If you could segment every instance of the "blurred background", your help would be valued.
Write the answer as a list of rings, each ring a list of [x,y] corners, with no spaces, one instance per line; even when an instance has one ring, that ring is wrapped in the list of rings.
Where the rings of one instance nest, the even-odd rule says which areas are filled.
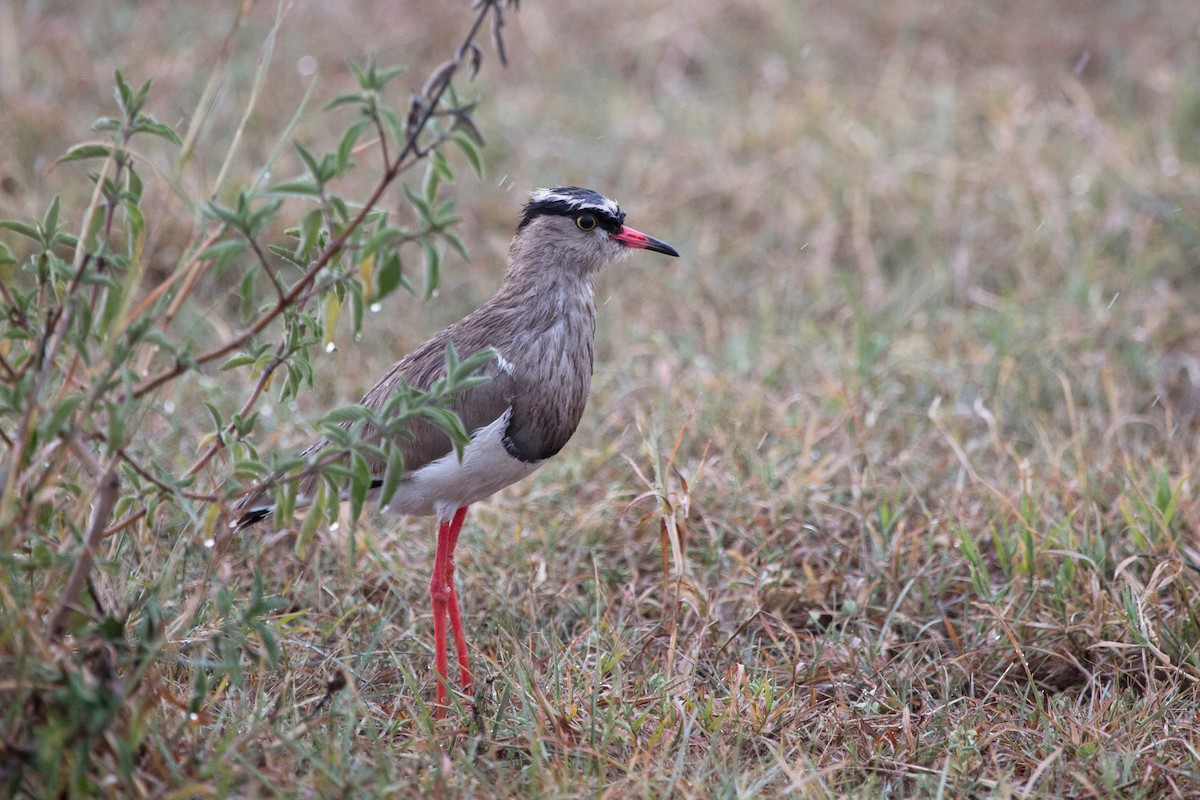
[[[506,249],[528,189],[565,184],[588,186],[622,202],[630,225],[677,246],[681,260],[635,257],[600,275],[596,380],[587,416],[562,457],[473,516],[461,577],[485,658],[507,659],[514,641],[551,655],[591,622],[585,593],[602,586],[608,626],[640,696],[658,692],[636,681],[662,673],[676,692],[725,697],[759,677],[811,705],[766,713],[775,730],[808,725],[814,767],[829,766],[845,743],[832,730],[860,712],[893,732],[909,698],[956,699],[947,728],[997,724],[988,769],[1007,776],[1038,774],[1051,748],[1026,747],[1022,702],[971,693],[1024,674],[1048,692],[1067,691],[1093,733],[1142,701],[1086,694],[1102,685],[1151,686],[1128,676],[1145,641],[1158,641],[1194,680],[1198,631],[1184,595],[1145,595],[1150,633],[1133,635],[1127,604],[1162,563],[1200,560],[1197,455],[1200,451],[1200,5],[1191,0],[925,1],[679,0],[592,3],[523,1],[505,29],[509,66],[501,67],[490,44],[478,80],[456,84],[461,96],[480,100],[475,119],[486,140],[482,181],[455,155],[455,197],[471,262],[449,253],[435,300],[394,293],[357,342],[339,332],[337,352],[316,360],[317,387],[261,424],[259,447],[293,447],[308,437],[307,418],[360,395],[400,354],[485,301],[501,282]],[[350,111],[318,109],[353,83],[346,59],[410,67],[392,86],[397,106],[459,42],[470,15],[467,2],[7,2],[0,9],[0,217],[37,218],[55,192],[76,216],[90,193],[84,166],[52,162],[112,108],[112,71],[154,82],[148,109],[162,121],[186,128],[220,53],[233,53],[192,160],[176,179],[193,193],[212,183],[230,146],[264,51],[272,61],[236,156],[234,187],[249,183],[297,117],[293,135],[317,151],[334,147]],[[397,535],[378,525],[388,553],[334,591],[348,596],[382,580],[420,609],[433,538],[419,520]],[[194,454],[171,449],[206,432],[200,398],[230,410],[244,399],[220,372],[182,380],[160,424],[162,464],[184,469]],[[153,270],[171,273],[197,220],[167,187],[170,150],[150,151],[163,176],[146,187],[167,211],[150,220],[146,256]],[[1188,755],[1154,733],[1156,722],[1095,745],[1126,753],[1131,776],[1146,764],[1185,764]],[[181,329],[200,342],[220,340],[237,326],[235,287],[215,287]],[[685,578],[668,641],[663,635],[663,518],[686,534],[674,574]],[[939,771],[946,740],[922,731],[870,747]],[[1003,624],[971,605],[989,582],[1031,590]],[[1195,694],[1182,679],[1154,701],[1195,722]],[[375,180],[368,151],[359,170],[342,189],[363,198]],[[1068,766],[1054,765],[1057,794],[1083,793]],[[1095,760],[1083,772],[1119,794],[1123,784]],[[844,703],[890,693],[903,699],[881,711]],[[301,170],[286,146],[276,179]],[[406,209],[398,187],[384,204]]]
[[[512,64],[502,69],[491,51],[479,80],[459,88],[478,95],[488,174],[479,183],[463,174],[459,207],[473,263],[450,265],[438,303],[393,299],[404,325],[390,326],[379,361],[370,336],[344,360],[370,359],[367,374],[486,298],[500,281],[505,249],[526,190],[567,183],[594,187],[624,203],[631,223],[676,244],[685,255],[679,264],[637,258],[603,278],[601,370],[610,362],[681,391],[672,416],[693,405],[708,382],[751,402],[787,403],[793,391],[881,368],[881,359],[919,411],[937,394],[987,393],[1004,356],[1040,358],[1050,342],[1062,350],[1062,370],[1095,367],[1096,348],[1122,358],[1141,382],[1129,411],[1145,412],[1156,394],[1192,410],[1198,381],[1187,334],[1195,331],[1200,110],[1196,7],[1188,2],[963,2],[870,4],[705,1],[697,3],[525,4],[506,27]],[[247,183],[281,138],[310,84],[313,96],[294,133],[313,148],[332,147],[349,113],[317,114],[317,107],[352,83],[346,59],[409,66],[394,88],[415,87],[461,36],[463,10],[412,2],[252,3],[244,24],[230,36],[240,4],[98,3],[7,2],[0,25],[0,214],[37,216],[53,192],[83,197],[78,165],[49,169],[67,146],[88,137],[89,122],[111,112],[111,72],[121,68],[132,83],[153,77],[152,113],[184,128],[223,47],[236,53],[183,183],[211,182],[248,100],[261,46],[281,13],[267,84],[238,150]],[[157,221],[148,255],[169,272],[192,223],[187,211]]]

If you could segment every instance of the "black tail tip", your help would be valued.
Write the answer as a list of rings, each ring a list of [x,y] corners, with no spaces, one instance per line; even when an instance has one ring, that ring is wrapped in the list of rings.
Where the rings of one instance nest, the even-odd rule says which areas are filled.
[[[230,525],[231,528],[238,530],[243,529],[259,522],[271,515],[273,510],[270,506],[263,508],[257,508],[247,512]]]

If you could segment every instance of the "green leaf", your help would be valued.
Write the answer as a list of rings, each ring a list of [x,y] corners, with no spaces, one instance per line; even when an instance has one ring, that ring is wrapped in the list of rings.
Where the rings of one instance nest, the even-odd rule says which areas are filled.
[[[215,429],[219,431],[224,427],[223,418],[219,410],[212,403],[205,401],[204,404],[213,420]]]
[[[257,423],[260,413],[256,411],[245,416],[239,414],[235,414],[232,420],[231,424],[237,437],[241,439],[247,438],[252,432]]]
[[[314,501],[308,510],[301,525],[295,546],[297,554],[302,560],[306,557],[307,549],[315,535],[317,529],[323,518],[326,505],[327,484],[323,481],[317,485]],[[283,520],[279,520],[276,524],[280,524]]]
[[[483,167],[482,156],[479,147],[467,136],[460,133],[456,133],[451,138],[461,151],[467,160],[477,177],[483,178]]]
[[[132,92],[129,86],[125,81],[122,73],[119,69],[114,72],[115,88],[115,96],[119,106],[127,117],[131,117],[135,112],[131,110],[132,102]]]
[[[389,82],[406,70],[400,66],[395,66],[384,70],[376,74],[376,88],[381,89]]]
[[[323,221],[323,217],[320,208],[313,208],[302,219],[299,231],[299,239],[293,254],[297,262],[306,260],[311,250],[317,246],[320,239],[321,228]]]
[[[369,420],[370,416],[370,411],[358,404],[353,404],[344,406],[334,409],[326,414],[321,419],[321,423],[326,424],[341,424]]]
[[[97,205],[92,211],[91,215],[88,219],[85,233],[87,248],[90,252],[94,252],[100,249],[100,237],[106,215],[104,205]]]
[[[267,251],[294,265],[303,267],[306,264],[302,260],[295,258],[292,249],[278,245],[267,245]]]
[[[454,216],[455,202],[452,198],[444,201],[437,206],[433,213],[435,224],[440,228],[455,224],[460,220]]]
[[[218,369],[223,371],[252,363],[256,360],[254,356],[243,353],[230,358],[221,364]]]
[[[349,489],[350,513],[350,519],[352,523],[356,522],[360,517],[369,490],[372,482],[372,475],[367,461],[360,453],[356,452],[352,454],[352,475]]]
[[[452,393],[460,391],[490,379],[489,376],[477,374],[480,369],[494,359],[498,353],[495,349],[488,347],[475,352],[460,361],[452,348],[448,348],[447,357],[447,371],[445,379],[446,391]]]
[[[118,282],[113,285],[106,291],[98,326],[98,332],[101,337],[106,337],[111,330],[118,317],[123,306],[125,284]]]
[[[362,259],[368,258],[385,246],[398,246],[405,238],[404,232],[390,225],[382,225],[368,240],[362,251]]]
[[[227,207],[215,202],[209,202],[203,208],[203,213],[224,223],[238,230],[243,230],[245,226],[243,218],[239,211]]]
[[[431,162],[434,170],[438,175],[440,179],[446,182],[451,182],[454,178],[453,172],[446,158],[440,150],[436,150],[432,153]],[[431,203],[433,198],[431,196]]]
[[[352,324],[352,328],[351,332],[356,340],[361,336],[364,308],[363,293],[363,285],[358,282],[353,282],[348,285],[348,303],[351,309]]]
[[[375,275],[376,290],[374,299],[378,301],[385,297],[404,282],[403,267],[399,252],[394,250],[382,258],[382,264]]]
[[[111,146],[107,144],[93,143],[84,143],[71,148],[63,155],[59,157],[58,162],[63,163],[83,160],[95,158],[107,158],[111,152]]]
[[[362,133],[369,125],[369,121],[364,119],[356,122],[347,127],[339,143],[337,157],[339,172],[345,172],[352,164],[353,149]]]
[[[436,199],[437,193],[441,178],[440,171],[435,167],[440,154],[435,150],[425,171],[422,189],[423,197],[426,205],[431,207]]]
[[[447,376],[454,376],[457,374],[460,362],[455,345],[452,341],[447,341],[444,354],[444,359],[447,366]]]
[[[387,449],[387,463],[383,478],[379,500],[382,508],[386,508],[393,497],[404,475],[404,461],[402,452],[400,448],[389,442]]]
[[[135,236],[139,235],[145,228],[145,220],[140,208],[134,201],[126,201],[121,204],[128,218],[131,233]],[[133,243],[131,242],[131,248]]]
[[[449,435],[455,450],[458,460],[462,459],[464,446],[469,440],[469,435],[459,417],[453,412],[448,409],[437,406],[425,406],[419,410],[419,414],[432,422]]]
[[[403,190],[414,210],[423,221],[429,222],[433,216],[430,203],[416,193],[406,184],[403,184]]]
[[[275,669],[279,663],[279,647],[276,640],[275,634],[267,624],[260,622],[254,625],[266,652],[268,666]]]
[[[67,396],[56,406],[52,409],[50,414],[41,427],[47,439],[57,435],[65,426],[71,414],[77,409],[85,397],[81,394],[75,393]]]
[[[292,480],[284,483],[275,494],[276,507],[275,508],[275,516],[279,519],[291,519],[295,511],[296,501],[298,490],[297,481]]]
[[[323,106],[323,111],[329,111],[341,106],[355,104],[364,104],[364,99],[360,94],[345,93],[337,96]]]
[[[320,180],[321,170],[316,157],[312,152],[299,141],[293,142],[294,148],[304,162],[311,176]]]
[[[374,61],[373,56],[368,56],[368,63],[366,71],[361,67],[352,59],[347,59],[347,65],[351,70],[359,84],[364,89],[368,88],[369,79],[368,74],[369,72],[373,73],[374,69]]]
[[[41,221],[40,227],[42,234],[45,238],[44,240],[48,245],[53,239],[54,235],[57,231],[58,225],[60,206],[60,200],[58,195],[55,195],[48,207]]]
[[[397,142],[402,143],[405,141],[405,128],[404,121],[391,108],[381,108],[378,112],[391,132],[393,137]]]
[[[129,102],[128,111],[129,117],[135,117],[140,114],[141,110],[144,106],[152,82],[148,79],[132,96]]]
[[[342,222],[347,222],[350,217],[345,199],[337,195],[333,195],[328,198],[328,203],[333,210],[335,219]]]
[[[41,241],[41,237],[36,227],[20,221],[14,220],[0,220],[0,228],[9,230],[36,241]]]
[[[248,242],[238,239],[231,239],[217,242],[204,249],[197,257],[198,260],[211,260],[219,262],[226,262],[231,258],[244,252],[248,247]]]
[[[367,67],[361,67],[351,60],[348,64],[363,90],[369,92],[378,92],[389,82],[404,71],[402,67],[394,67],[378,71],[373,56],[368,58]]]
[[[126,174],[127,176],[127,194],[129,199],[135,203],[140,202],[143,192],[143,183],[138,173],[134,168],[132,164],[127,166]]]
[[[470,261],[469,255],[464,244],[459,236],[453,230],[444,230],[441,234],[444,239],[459,255],[465,261]]]
[[[257,460],[246,458],[238,461],[234,464],[233,471],[233,476],[242,479],[255,480],[267,473],[266,465]]]
[[[266,190],[268,194],[276,195],[310,197],[319,197],[321,193],[320,186],[309,177],[305,177],[283,182],[270,187]]]
[[[139,114],[131,129],[131,133],[147,133],[166,140],[178,146],[182,144],[181,139],[174,129],[167,125],[158,121],[149,115]]]
[[[440,257],[432,242],[424,238],[421,242],[425,263],[425,299],[429,299],[437,288],[440,280]]]
[[[244,319],[249,319],[254,310],[255,292],[255,272],[251,270],[246,272],[239,284],[239,295],[240,299],[239,312]]]

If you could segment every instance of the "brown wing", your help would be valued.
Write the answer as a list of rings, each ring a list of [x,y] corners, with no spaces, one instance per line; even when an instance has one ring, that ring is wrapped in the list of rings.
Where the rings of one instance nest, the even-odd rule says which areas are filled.
[[[445,375],[445,346],[447,341],[454,341],[455,325],[440,335],[426,342],[393,366],[388,372],[363,398],[362,405],[375,410],[380,409],[402,382],[426,390]],[[490,424],[506,412],[517,392],[517,382],[510,371],[501,368],[501,362],[494,359],[476,373],[488,376],[491,380],[455,395],[450,407],[459,417],[468,433]],[[407,424],[407,435],[398,437],[396,443],[402,453],[407,473],[454,451],[450,437],[433,423],[423,419],[416,419]],[[236,525],[242,527],[258,522],[271,513],[273,502],[269,491],[245,495],[232,506],[233,512],[241,512]],[[302,507],[312,495],[317,484],[316,475],[302,479],[298,488],[298,502]],[[464,358],[488,346],[484,341],[456,341],[456,352]],[[329,440],[322,436],[304,451],[302,456],[309,458],[330,446]],[[373,475],[381,479],[385,466],[381,461],[370,463]],[[368,441],[376,432],[368,426],[362,437]]]
[[[445,375],[445,343],[450,337],[439,336],[427,342],[400,361],[363,397],[362,404],[373,411],[382,408],[395,390],[404,383],[426,390]],[[490,378],[487,382],[457,394],[449,407],[460,417],[466,430],[472,432],[491,423],[505,412],[511,403],[515,389],[512,375],[500,368],[499,362],[494,359],[477,372]],[[411,472],[454,451],[450,437],[433,423],[424,419],[413,419],[406,427],[406,435],[397,437],[395,442],[403,455],[406,472]],[[305,450],[304,456],[308,457],[329,446],[328,439],[322,438]],[[464,343],[455,349],[464,358],[484,348]],[[310,495],[315,483],[315,479],[301,482],[300,495]],[[370,463],[373,474],[381,478],[385,466],[382,462]],[[363,431],[363,438],[368,440],[376,433],[369,427]]]
[[[488,377],[489,381],[458,393],[449,406],[459,416],[468,434],[488,425],[504,414],[511,404],[516,390],[514,377],[494,359],[476,373]],[[441,348],[431,348],[427,356],[423,348],[397,364],[363,399],[363,405],[374,410],[380,409],[402,381],[421,389],[427,389],[445,375],[445,351],[443,342]],[[405,428],[407,435],[398,437],[395,442],[403,456],[406,471],[411,472],[454,451],[450,437],[432,422],[424,419],[414,419]],[[483,348],[458,350],[460,357],[466,357]],[[372,464],[373,473],[382,475],[384,464]]]

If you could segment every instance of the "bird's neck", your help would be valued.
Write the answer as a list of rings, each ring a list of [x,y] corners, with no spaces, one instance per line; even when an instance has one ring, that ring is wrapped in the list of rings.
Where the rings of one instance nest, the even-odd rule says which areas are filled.
[[[591,272],[556,267],[531,268],[526,262],[518,266],[510,264],[504,283],[494,299],[502,304],[525,309],[531,318],[547,321],[574,318],[590,322],[595,316],[594,286]]]
[[[492,313],[509,321],[504,327],[511,332],[512,343],[519,352],[529,352],[532,363],[542,361],[538,368],[560,370],[559,361],[565,353],[571,365],[567,370],[585,386],[591,374],[595,316],[594,288],[591,273],[557,266],[546,266],[539,270],[530,270],[527,263],[510,267],[504,283],[490,303]]]

